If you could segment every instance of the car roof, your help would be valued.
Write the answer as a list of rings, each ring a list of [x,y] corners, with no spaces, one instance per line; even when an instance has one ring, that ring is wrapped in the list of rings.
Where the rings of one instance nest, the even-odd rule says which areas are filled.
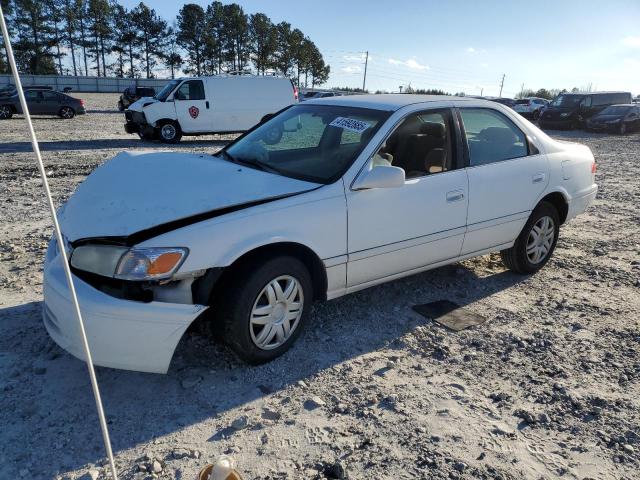
[[[475,98],[440,95],[395,94],[379,94],[373,95],[350,95],[329,97],[310,100],[304,104],[347,106],[392,111],[396,111],[405,106],[419,103],[438,102],[478,102],[479,100]],[[486,103],[492,103],[487,101]]]

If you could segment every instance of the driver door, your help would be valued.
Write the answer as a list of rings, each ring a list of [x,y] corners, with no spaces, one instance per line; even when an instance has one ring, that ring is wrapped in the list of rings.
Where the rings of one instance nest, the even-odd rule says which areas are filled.
[[[187,80],[181,84],[174,94],[174,102],[177,119],[183,132],[190,133],[207,132],[211,130],[211,122],[209,112],[210,103],[206,96],[203,80]]]
[[[354,190],[347,185],[348,229],[348,259],[347,288],[361,286],[384,278],[408,273],[434,263],[459,257],[464,237],[468,202],[468,188],[467,173],[461,166],[461,153],[455,132],[453,117],[450,109],[438,109],[409,114],[388,137],[371,160],[371,165],[390,165],[404,168],[406,177],[404,185],[396,188],[374,188],[363,190]]]

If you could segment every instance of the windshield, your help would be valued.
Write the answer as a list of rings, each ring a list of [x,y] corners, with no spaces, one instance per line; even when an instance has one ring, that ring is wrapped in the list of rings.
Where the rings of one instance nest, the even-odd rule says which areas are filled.
[[[610,106],[606,108],[599,114],[602,115],[625,115],[630,112],[631,108],[634,108],[631,106]]]
[[[551,103],[552,106],[557,107],[570,108],[578,106],[581,101],[583,100],[584,96],[580,95],[570,95],[562,94],[555,98]]]
[[[165,101],[169,95],[180,82],[180,80],[172,80],[153,97],[154,98],[160,101]]]
[[[340,178],[350,166],[390,113],[386,111],[342,106],[306,105],[295,105],[269,120],[225,149],[223,154],[228,160],[278,174],[317,183],[330,183]]]

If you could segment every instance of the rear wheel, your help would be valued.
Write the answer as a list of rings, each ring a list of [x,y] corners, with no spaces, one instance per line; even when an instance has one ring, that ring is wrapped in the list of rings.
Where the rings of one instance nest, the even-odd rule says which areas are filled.
[[[220,310],[220,325],[224,341],[245,361],[252,364],[259,364],[272,360],[288,350],[300,334],[309,314],[313,292],[311,277],[305,265],[297,258],[286,256],[280,256],[256,265],[247,265],[239,270],[231,281]]]
[[[168,121],[160,125],[159,134],[159,138],[163,143],[174,144],[179,142],[181,138],[182,134],[181,130],[179,126],[176,122]]]
[[[59,116],[64,119],[70,119],[74,117],[75,115],[75,111],[70,107],[65,106],[61,108],[59,112]]]
[[[0,105],[0,119],[9,119],[13,116],[13,112],[11,107],[8,105]]]
[[[534,121],[536,121],[538,120],[540,116],[540,112],[539,110],[535,110],[533,113],[533,117],[532,117]]]
[[[513,247],[500,252],[502,260],[507,268],[517,273],[526,274],[534,273],[542,268],[550,258],[556,246],[559,232],[559,216],[555,207],[550,203],[542,202],[533,212],[517,239]]]

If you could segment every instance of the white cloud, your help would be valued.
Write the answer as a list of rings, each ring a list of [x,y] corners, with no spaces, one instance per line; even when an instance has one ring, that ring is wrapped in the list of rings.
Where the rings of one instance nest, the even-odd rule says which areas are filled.
[[[343,58],[344,59],[348,61],[364,61],[365,57],[365,54],[360,54],[362,55],[344,55]]]
[[[353,73],[358,73],[362,71],[362,68],[358,65],[348,65],[350,66],[343,67],[341,70],[342,72],[350,74]]]
[[[481,63],[481,67],[483,68],[487,68],[489,66],[488,63]]]
[[[476,52],[475,48],[471,47],[469,47],[465,50],[469,53],[474,53]]]
[[[427,65],[423,65],[418,62],[414,59],[409,59],[405,61],[389,58],[387,63],[394,65],[401,65],[414,70],[428,70],[430,67]]]
[[[622,44],[629,47],[636,48],[640,48],[640,36],[628,36],[623,39],[622,40]]]

